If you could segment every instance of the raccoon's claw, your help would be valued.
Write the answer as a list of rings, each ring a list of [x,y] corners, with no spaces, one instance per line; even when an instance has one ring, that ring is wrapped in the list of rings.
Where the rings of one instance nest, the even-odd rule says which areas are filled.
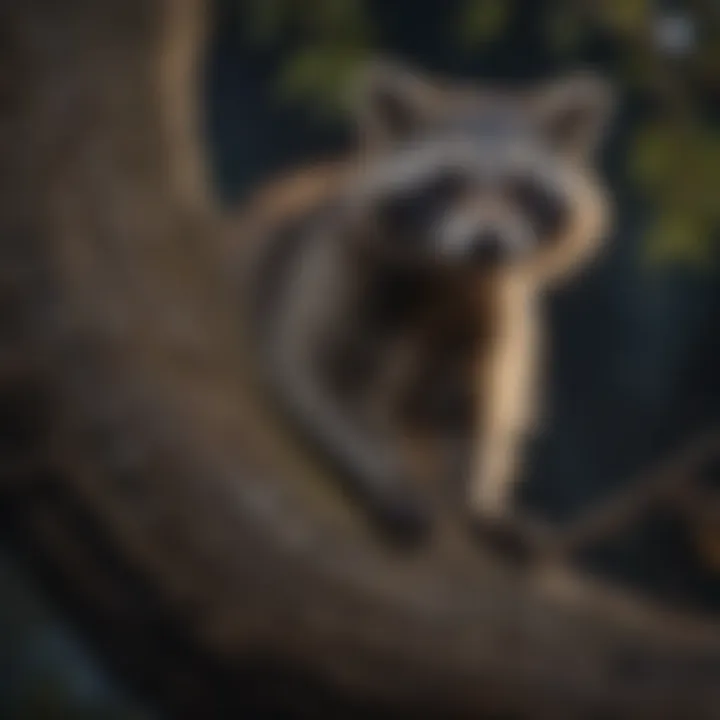
[[[471,524],[472,535],[485,547],[508,561],[518,565],[526,565],[530,563],[536,558],[539,548],[535,537],[519,522],[506,518],[474,515]]]

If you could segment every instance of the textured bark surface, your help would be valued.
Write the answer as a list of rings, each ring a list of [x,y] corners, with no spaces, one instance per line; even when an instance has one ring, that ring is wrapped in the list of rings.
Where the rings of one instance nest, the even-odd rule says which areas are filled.
[[[223,224],[208,195],[197,137],[197,64],[204,21],[200,0],[4,0],[0,5],[0,408],[0,505],[4,535],[22,548],[111,666],[175,717],[215,717],[253,707],[336,713],[348,705],[460,716],[496,709],[524,717],[720,717],[720,629],[709,621],[686,619],[559,576],[519,576],[466,549],[441,546],[412,557],[391,552],[370,534],[302,454],[270,427],[249,386],[234,300],[218,261]]]

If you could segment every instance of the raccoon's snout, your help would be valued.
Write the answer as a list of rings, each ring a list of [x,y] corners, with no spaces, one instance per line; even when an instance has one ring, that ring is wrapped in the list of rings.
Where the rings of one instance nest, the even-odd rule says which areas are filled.
[[[531,249],[533,243],[531,229],[517,217],[504,217],[497,221],[490,221],[487,217],[479,221],[471,216],[461,216],[456,217],[446,225],[439,238],[439,248],[441,253],[454,261],[475,266],[490,266],[512,262],[519,259]]]
[[[503,236],[499,230],[492,228],[488,228],[480,231],[473,236],[468,245],[468,258],[473,264],[486,265],[495,265],[511,258],[512,254],[512,246]]]

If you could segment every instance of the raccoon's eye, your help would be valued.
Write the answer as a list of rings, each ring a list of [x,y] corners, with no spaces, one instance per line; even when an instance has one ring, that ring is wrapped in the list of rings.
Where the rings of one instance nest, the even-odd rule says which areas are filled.
[[[569,208],[567,201],[554,189],[532,179],[516,179],[510,183],[509,191],[512,198],[526,215],[531,223],[538,237],[542,239],[550,238],[560,232],[567,219]]]
[[[382,200],[377,207],[377,216],[384,228],[390,232],[403,233],[415,231],[426,228],[429,223],[447,210],[448,206],[463,193],[464,183],[462,177],[448,173],[433,178],[413,187],[404,190]]]

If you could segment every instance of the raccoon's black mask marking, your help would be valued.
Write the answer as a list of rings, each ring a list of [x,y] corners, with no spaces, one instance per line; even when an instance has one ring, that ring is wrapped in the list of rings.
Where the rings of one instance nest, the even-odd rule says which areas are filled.
[[[369,200],[366,210],[372,221],[371,226],[378,242],[389,254],[410,260],[421,260],[472,268],[512,262],[559,238],[573,210],[564,188],[530,166],[520,168],[505,162],[501,152],[496,162],[485,164],[438,163],[438,168],[427,168],[379,192]]]
[[[517,203],[518,209],[525,215],[532,226],[536,237],[540,242],[549,241],[558,236],[570,212],[569,200],[556,189],[536,178],[520,177],[510,182],[508,191],[513,201]]]
[[[445,216],[452,208],[453,204],[459,202],[469,187],[469,182],[458,173],[447,171],[426,179],[415,185],[400,189],[380,200],[373,211],[378,230],[395,245],[407,250],[418,249],[425,251],[431,250],[430,246],[432,231],[437,229]]]

